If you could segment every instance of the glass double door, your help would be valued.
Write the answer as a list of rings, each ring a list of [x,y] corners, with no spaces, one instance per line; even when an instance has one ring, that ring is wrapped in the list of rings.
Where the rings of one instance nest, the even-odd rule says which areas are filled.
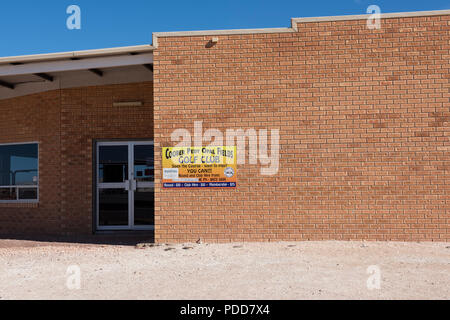
[[[154,226],[154,149],[153,142],[99,142],[97,146],[97,162],[96,166],[97,178],[96,188],[97,226],[97,230],[152,230]]]

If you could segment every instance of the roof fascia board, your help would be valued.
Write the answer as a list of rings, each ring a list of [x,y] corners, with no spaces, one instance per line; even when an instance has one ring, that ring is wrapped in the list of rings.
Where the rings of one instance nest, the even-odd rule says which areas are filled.
[[[117,55],[131,53],[146,53],[154,51],[154,47],[150,45],[140,45],[138,46],[132,46],[115,48],[111,48],[79,51],[42,54],[21,56],[0,58],[0,64],[17,63],[24,63],[40,61],[59,60],[64,59],[83,58],[103,56]]]
[[[21,65],[0,65],[0,76],[5,76],[20,75],[40,73],[46,73],[81,70],[96,69],[115,67],[138,65],[149,64],[153,63],[153,53],[146,53],[148,54],[129,55],[89,58],[79,60],[49,61],[29,63]]]

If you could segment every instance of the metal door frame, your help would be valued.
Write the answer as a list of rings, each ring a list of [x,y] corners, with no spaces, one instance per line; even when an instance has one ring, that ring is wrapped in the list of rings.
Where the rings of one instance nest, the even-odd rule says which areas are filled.
[[[134,176],[134,146],[139,145],[154,145],[154,141],[145,141],[102,141],[96,142],[95,161],[95,207],[95,226],[97,231],[109,231],[132,230],[154,230],[154,225],[142,226],[134,226],[134,201],[135,191],[137,187],[137,183]],[[99,219],[99,189],[118,189],[123,188],[128,191],[128,226],[100,226]],[[99,183],[99,150],[101,146],[128,146],[128,180],[121,183]],[[154,187],[154,182],[148,182],[144,185]]]

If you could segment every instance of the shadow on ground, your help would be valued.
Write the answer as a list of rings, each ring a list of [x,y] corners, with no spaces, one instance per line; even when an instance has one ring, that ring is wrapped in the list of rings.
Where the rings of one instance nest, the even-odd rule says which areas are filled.
[[[146,232],[131,232],[133,233],[124,232],[106,233],[82,236],[58,236],[50,235],[46,236],[40,235],[33,236],[15,235],[0,235],[0,248],[9,247],[32,247],[59,244],[83,244],[106,245],[117,245],[134,246],[139,243],[154,243],[154,232],[144,231]]]

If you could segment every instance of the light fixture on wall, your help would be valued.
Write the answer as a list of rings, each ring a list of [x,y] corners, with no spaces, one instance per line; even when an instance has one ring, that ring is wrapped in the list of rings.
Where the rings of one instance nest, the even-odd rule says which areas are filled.
[[[216,45],[219,41],[219,37],[212,37],[210,41],[204,46],[207,48],[211,48]]]
[[[142,101],[129,101],[127,102],[113,102],[113,107],[140,107],[144,104],[143,103]]]

